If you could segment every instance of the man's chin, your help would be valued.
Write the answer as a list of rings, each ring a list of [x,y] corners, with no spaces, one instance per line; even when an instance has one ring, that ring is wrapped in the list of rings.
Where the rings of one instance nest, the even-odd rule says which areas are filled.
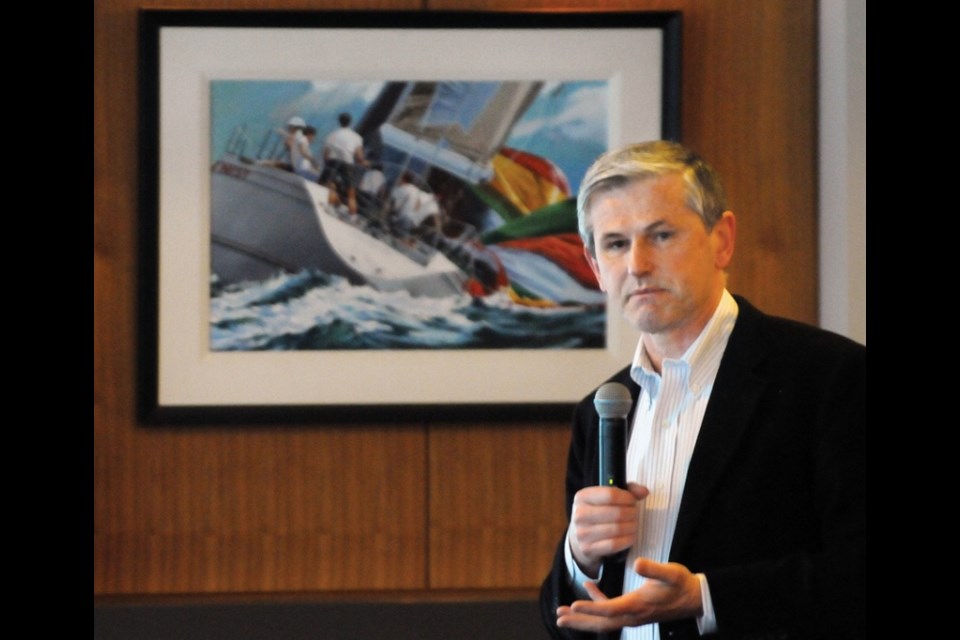
[[[625,319],[630,326],[644,333],[658,333],[665,328],[662,319],[659,315],[647,311],[641,312],[630,312],[629,310],[624,313]]]

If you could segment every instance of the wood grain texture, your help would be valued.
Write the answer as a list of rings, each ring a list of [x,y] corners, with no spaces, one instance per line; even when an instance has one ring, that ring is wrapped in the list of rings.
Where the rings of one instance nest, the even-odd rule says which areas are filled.
[[[554,549],[565,528],[563,488],[570,428],[538,424],[495,427],[481,425],[451,425],[432,428],[430,435],[430,522],[429,527],[430,587],[440,589],[485,588],[509,588],[539,584],[549,570]]]
[[[306,428],[173,429],[139,428],[131,435],[95,436],[95,584],[104,592],[199,592],[391,589],[420,589],[426,587],[425,528],[425,435],[422,427],[352,427],[348,429]]]
[[[313,593],[410,593],[419,599],[480,590],[519,590],[531,594],[542,579],[563,526],[562,485],[568,432],[566,423],[290,425],[184,428],[141,427],[135,420],[137,273],[136,13],[139,8],[238,9],[261,8],[419,10],[683,10],[682,138],[712,161],[722,173],[741,226],[730,286],[769,311],[812,322],[816,319],[815,0],[695,0],[607,2],[525,2],[452,0],[303,2],[261,0],[169,2],[97,0],[94,13],[94,595],[100,597],[160,594]]]

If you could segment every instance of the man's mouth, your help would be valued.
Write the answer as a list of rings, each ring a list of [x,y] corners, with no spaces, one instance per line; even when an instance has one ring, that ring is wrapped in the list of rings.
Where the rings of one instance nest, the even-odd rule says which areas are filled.
[[[653,303],[659,295],[665,292],[663,288],[652,286],[647,286],[634,289],[627,294],[625,301],[627,303],[637,303],[642,304]]]
[[[665,290],[661,287],[653,285],[646,285],[644,286],[635,288],[630,292],[628,297],[641,297],[661,293]]]

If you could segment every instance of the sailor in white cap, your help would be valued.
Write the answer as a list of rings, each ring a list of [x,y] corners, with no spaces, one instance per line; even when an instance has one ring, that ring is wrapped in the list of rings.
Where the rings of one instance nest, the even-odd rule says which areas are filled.
[[[319,177],[319,171],[310,148],[311,140],[307,138],[306,133],[307,126],[305,120],[299,116],[291,116],[286,123],[286,131],[281,132],[284,137],[284,141],[290,161],[290,169],[297,173],[314,181]]]

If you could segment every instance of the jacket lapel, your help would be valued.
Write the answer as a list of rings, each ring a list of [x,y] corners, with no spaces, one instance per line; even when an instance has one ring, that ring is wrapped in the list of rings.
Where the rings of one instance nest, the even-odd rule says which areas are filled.
[[[743,299],[738,296],[739,314],[721,362],[689,466],[670,555],[671,559],[682,556],[705,507],[749,428],[760,397],[766,383],[755,374],[756,365],[764,352],[762,345],[762,314]]]

